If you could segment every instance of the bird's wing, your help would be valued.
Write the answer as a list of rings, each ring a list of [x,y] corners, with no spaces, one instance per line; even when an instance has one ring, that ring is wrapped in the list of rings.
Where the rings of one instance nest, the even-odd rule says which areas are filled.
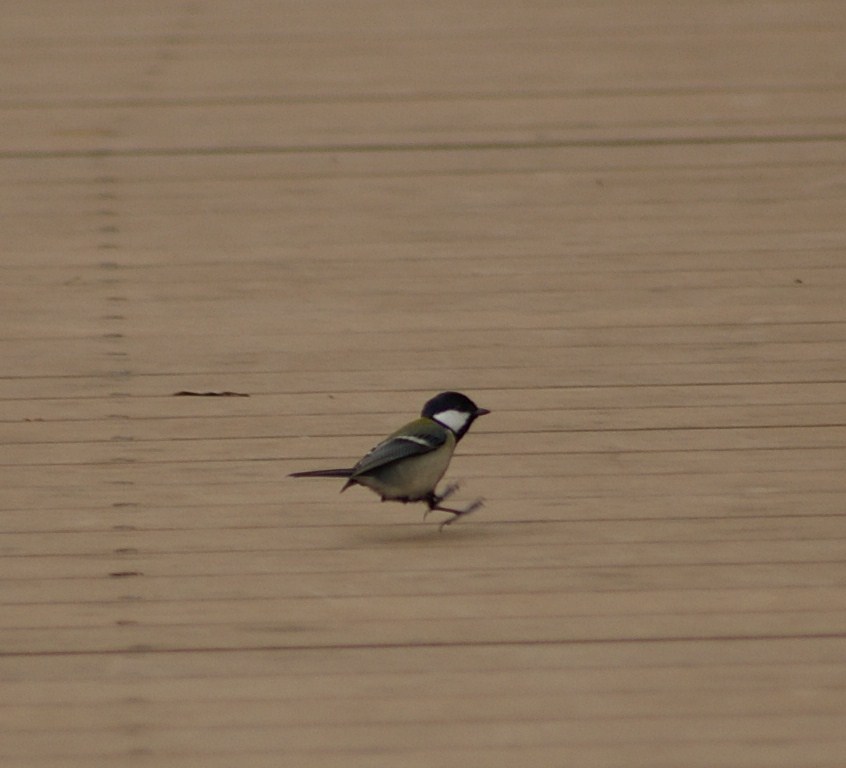
[[[406,458],[427,453],[436,449],[444,444],[448,438],[448,432],[430,419],[420,418],[408,424],[378,444],[361,459],[352,470],[352,478],[372,471],[387,464]]]

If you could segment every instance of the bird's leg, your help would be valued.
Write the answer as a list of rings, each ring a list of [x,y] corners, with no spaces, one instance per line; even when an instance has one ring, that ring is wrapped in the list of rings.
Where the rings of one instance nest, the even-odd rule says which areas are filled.
[[[461,510],[437,506],[435,509],[451,513],[453,517],[447,519],[440,523],[439,527],[439,531],[442,531],[445,526],[453,523],[460,517],[466,516],[474,512],[483,506],[483,501],[480,497],[465,508]]]
[[[437,495],[433,491],[429,500],[430,506],[436,507],[459,490],[459,483],[450,483],[441,494]]]
[[[459,483],[450,483],[441,494],[438,494],[433,490],[423,499],[426,503],[428,508],[424,513],[424,521],[430,512],[438,508],[441,503],[456,492],[459,490]]]
[[[445,526],[452,523],[461,516],[465,516],[479,509],[483,504],[482,499],[477,499],[464,509],[458,509],[441,506],[442,502],[457,491],[459,486],[456,482],[448,486],[442,494],[438,495],[432,491],[425,500],[429,508],[424,513],[424,521],[431,511],[442,511],[450,513],[454,516],[447,519],[439,525],[439,532]]]

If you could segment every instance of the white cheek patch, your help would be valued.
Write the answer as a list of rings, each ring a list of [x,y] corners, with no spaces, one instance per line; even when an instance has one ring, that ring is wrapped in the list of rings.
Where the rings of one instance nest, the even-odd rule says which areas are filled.
[[[456,410],[448,410],[435,414],[432,418],[456,433],[460,432],[470,418],[470,414]]]

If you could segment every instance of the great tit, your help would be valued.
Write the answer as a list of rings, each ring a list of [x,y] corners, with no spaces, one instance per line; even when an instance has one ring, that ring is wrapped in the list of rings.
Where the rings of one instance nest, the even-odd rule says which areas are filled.
[[[440,528],[476,510],[483,504],[479,498],[463,510],[442,506],[442,502],[457,490],[457,484],[450,485],[440,495],[436,491],[436,486],[445,473],[457,444],[467,432],[476,418],[491,412],[487,409],[478,407],[470,398],[458,392],[448,391],[439,394],[426,402],[418,419],[410,422],[379,443],[360,459],[354,467],[348,468],[304,471],[292,473],[290,477],[321,477],[348,478],[341,492],[356,484],[369,488],[381,496],[382,501],[423,502],[429,506],[423,518],[431,511],[440,510],[454,515],[441,523]]]

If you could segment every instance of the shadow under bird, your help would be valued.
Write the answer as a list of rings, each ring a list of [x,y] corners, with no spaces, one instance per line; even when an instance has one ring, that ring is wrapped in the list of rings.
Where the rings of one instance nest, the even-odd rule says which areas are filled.
[[[429,506],[423,518],[431,511],[443,511],[454,515],[441,523],[440,528],[482,507],[482,500],[478,499],[464,509],[443,506],[442,502],[458,489],[458,484],[451,484],[439,495],[435,488],[447,470],[457,444],[468,431],[476,418],[491,412],[487,409],[478,407],[470,398],[461,393],[450,391],[438,394],[425,404],[419,418],[410,422],[391,434],[362,457],[354,467],[348,468],[312,470],[292,473],[290,477],[316,477],[347,478],[342,492],[352,485],[358,484],[371,489],[381,497],[382,501],[423,502]]]

